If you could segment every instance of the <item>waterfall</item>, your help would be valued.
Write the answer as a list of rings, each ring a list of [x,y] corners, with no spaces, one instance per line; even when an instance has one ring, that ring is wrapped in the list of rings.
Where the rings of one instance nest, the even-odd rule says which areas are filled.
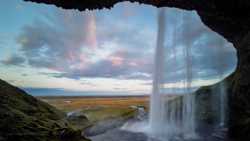
[[[186,134],[184,135],[188,137],[195,137],[195,130],[196,126],[195,121],[195,95],[191,93],[192,81],[193,74],[192,65],[192,53],[191,55],[192,50],[191,45],[191,41],[187,41],[184,46],[183,48],[185,63],[185,68],[186,72],[185,74],[184,81],[186,92],[184,96],[183,97],[182,111],[183,113],[183,125],[182,129],[185,130],[182,132]],[[184,35],[189,36],[190,36],[191,31],[189,31],[191,25],[188,20],[186,13],[182,13],[181,17],[182,21],[182,24],[186,24],[186,28],[185,30],[186,34]]]
[[[164,8],[160,9],[159,8],[158,19],[158,26],[157,43],[155,52],[154,69],[153,82],[153,86],[151,98],[150,103],[150,124],[153,132],[160,132],[157,130],[161,130],[160,128],[163,122],[164,104],[161,98],[160,91],[161,87],[162,87],[161,83],[163,82],[164,74],[164,56],[165,50],[164,50],[165,30],[165,25],[166,27],[165,20],[165,12]]]
[[[157,40],[155,52],[153,84],[152,92],[150,102],[150,114],[149,118],[150,128],[150,132],[153,136],[157,136],[157,138],[161,138],[165,140],[178,137],[185,137],[189,138],[195,136],[195,130],[196,126],[195,121],[195,97],[191,94],[192,80],[192,62],[191,45],[188,43],[182,47],[183,49],[183,55],[185,56],[182,61],[184,62],[184,73],[185,78],[182,82],[184,87],[184,92],[182,96],[172,96],[178,93],[175,92],[175,88],[172,88],[172,93],[164,91],[165,80],[164,80],[170,71],[169,67],[175,67],[173,66],[167,66],[166,59],[167,55],[170,56],[169,50],[172,49],[175,63],[177,64],[175,44],[170,45],[167,43],[165,43],[166,29],[166,12],[164,8],[158,10],[158,27]],[[180,42],[176,40],[176,36],[177,28],[172,33],[173,43]],[[182,15],[181,17],[183,22],[187,21],[182,19],[186,17]],[[165,51],[166,46],[164,45],[169,45]]]
[[[220,89],[219,94],[220,98],[219,96],[220,104],[220,111],[219,124],[221,127],[225,126],[226,122],[226,117],[227,101],[227,97],[226,86],[224,82],[221,82],[219,86],[219,91]]]
[[[226,82],[222,81],[221,81],[216,88],[213,95],[214,95],[213,103],[219,103],[216,105],[217,104],[212,105],[214,106],[214,109],[218,109],[217,112],[218,113],[217,118],[218,123],[217,124],[222,127],[224,127],[226,123],[226,118],[227,100],[227,91]],[[224,58],[225,58],[223,50],[224,44],[223,40],[220,41],[220,46],[216,47],[216,55],[218,59],[218,62],[214,64],[217,66],[215,67],[217,71],[219,79],[223,80],[225,76],[224,75],[223,70],[224,70],[226,66]]]
[[[197,65],[197,59],[194,53],[196,53],[195,42],[191,37],[195,35],[197,31],[194,31],[192,19],[191,19],[187,12],[181,12],[174,17],[168,16],[171,15],[165,7],[158,10],[158,26],[154,60],[153,77],[152,93],[150,96],[149,123],[148,125],[148,121],[131,122],[126,124],[123,128],[134,132],[145,132],[151,138],[155,138],[160,141],[185,140],[196,140],[198,136],[196,131],[197,127],[201,128],[204,124],[198,125],[196,118],[196,96],[193,91],[198,87],[196,81],[199,76],[196,69]],[[226,87],[225,83],[220,83],[218,87],[216,87],[214,97],[211,104],[216,110],[214,110],[218,119],[219,124],[223,127],[225,127],[226,119],[227,98],[226,97]],[[214,51],[214,57],[219,61],[213,62],[213,72],[218,72],[217,76],[222,79],[225,77],[224,72],[226,65],[224,59],[225,58],[223,50],[221,47],[224,47],[224,41],[220,46],[215,48],[212,43],[210,50]],[[170,29],[167,26],[168,24],[172,24]]]

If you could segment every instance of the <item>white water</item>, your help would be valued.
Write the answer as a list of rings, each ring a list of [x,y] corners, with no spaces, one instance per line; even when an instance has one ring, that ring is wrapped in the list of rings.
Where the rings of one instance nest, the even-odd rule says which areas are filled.
[[[161,98],[160,91],[162,87],[161,83],[162,84],[164,76],[164,55],[165,51],[164,50],[165,30],[165,11],[164,9],[160,9],[159,12],[158,22],[158,26],[157,43],[155,53],[154,67],[153,86],[151,98],[150,103],[150,125],[152,129],[152,132],[157,133],[159,133],[162,129],[159,128],[162,124],[164,121],[164,111],[165,111],[163,99]]]
[[[227,100],[227,96],[225,83],[221,82],[219,88],[220,92],[219,90],[219,100],[220,106],[219,110],[220,108],[219,114],[220,112],[219,122],[220,126],[223,126],[221,127],[225,126],[226,122],[226,116]]]
[[[187,42],[184,47],[184,52],[186,64],[185,63],[185,68],[186,72],[185,77],[186,81],[185,82],[186,93],[183,97],[182,112],[183,113],[182,120],[182,127],[184,136],[185,136],[188,138],[192,138],[196,137],[195,128],[196,130],[195,109],[195,97],[192,93],[191,95],[192,80],[193,74],[192,65],[192,61],[191,46],[190,42]],[[185,32],[189,32],[185,35],[190,35],[191,31],[189,31],[189,26],[192,26],[189,24],[188,23],[186,28],[187,28]],[[186,20],[189,18],[185,18],[186,14],[182,14],[182,21],[184,24],[184,19]]]
[[[182,82],[186,90],[181,99],[176,100],[174,96],[170,98],[170,95],[175,95],[174,91],[171,93],[163,93],[164,86],[164,82],[163,78],[168,74],[168,67],[175,67],[173,66],[166,66],[164,61],[167,54],[164,46],[165,44],[165,38],[166,32],[165,34],[166,27],[165,10],[160,8],[158,18],[158,26],[157,43],[155,53],[153,85],[150,103],[150,114],[149,118],[150,126],[150,131],[149,129],[150,134],[156,137],[164,140],[179,137],[181,136],[187,138],[192,138],[196,136],[195,130],[196,126],[195,119],[195,100],[194,96],[190,93],[192,78],[192,62],[191,47],[187,44],[183,49],[183,53],[185,56],[183,61],[185,62],[185,80]],[[167,48],[172,48],[175,53],[175,46]],[[174,53],[174,59],[176,57]]]
[[[218,124],[222,127],[224,127],[226,123],[226,110],[228,105],[227,104],[227,91],[226,82],[222,81],[223,82],[220,82],[218,87],[217,88],[214,92],[214,97],[215,95],[214,101],[217,100],[218,105],[213,105],[215,109],[219,109],[218,114]],[[224,58],[226,58],[225,57],[222,51],[223,45],[224,45],[222,41],[221,40],[220,46],[218,46],[216,50],[218,58],[219,61],[216,63],[216,67],[218,74],[219,78],[223,80],[224,78],[224,74],[223,70],[224,70],[226,66]]]

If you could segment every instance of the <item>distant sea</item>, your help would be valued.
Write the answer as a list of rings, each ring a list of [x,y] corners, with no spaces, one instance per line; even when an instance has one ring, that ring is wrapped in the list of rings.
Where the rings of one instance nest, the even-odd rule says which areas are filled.
[[[148,95],[151,93],[138,93],[122,92],[118,92],[96,91],[73,91],[61,89],[40,88],[39,88],[23,88],[25,91],[31,95],[36,96],[89,96],[87,97],[92,96],[141,96]],[[164,89],[163,92],[164,93],[179,95],[179,94],[181,95],[188,92],[186,92],[186,89]],[[193,92],[199,88],[192,88],[191,87],[190,92]]]
[[[137,93],[119,92],[110,92],[102,91],[104,92],[96,91],[72,91],[61,89],[56,89],[38,88],[23,88],[27,93],[33,96],[89,96],[87,97],[92,96],[139,96],[148,95],[150,94]]]

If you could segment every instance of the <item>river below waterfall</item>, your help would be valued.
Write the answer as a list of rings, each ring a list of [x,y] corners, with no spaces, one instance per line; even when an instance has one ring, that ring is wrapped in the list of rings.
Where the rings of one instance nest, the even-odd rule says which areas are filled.
[[[111,125],[114,127],[112,128],[107,128],[107,130],[106,131],[99,134],[95,134],[94,136],[89,136],[89,138],[93,141],[229,141],[229,140],[226,136],[227,132],[227,128],[214,128],[213,126],[204,124],[199,126],[197,132],[199,136],[197,139],[185,139],[182,137],[175,137],[171,139],[159,139],[151,137],[145,133],[144,132],[140,132],[130,131],[130,129],[124,129],[124,125],[129,125],[127,124],[135,125],[139,122],[143,122],[136,119],[130,119],[130,120],[124,123],[123,125],[119,122],[117,122],[117,126]],[[106,123],[107,124],[102,126],[109,127],[110,122],[106,122]],[[116,124],[116,122],[112,122],[112,124]]]

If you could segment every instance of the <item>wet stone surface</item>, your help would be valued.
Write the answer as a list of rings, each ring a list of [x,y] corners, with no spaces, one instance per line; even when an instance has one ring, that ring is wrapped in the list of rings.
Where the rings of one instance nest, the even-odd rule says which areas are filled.
[[[146,134],[142,133],[137,133],[124,130],[119,129],[121,128],[117,128],[108,131],[103,134],[100,134],[95,136],[89,137],[92,141],[228,141],[230,140],[226,138],[226,133],[227,133],[226,129],[217,129],[213,130],[209,129],[206,131],[206,129],[200,130],[203,133],[200,133],[199,137],[195,139],[185,139],[181,137],[175,137],[171,139],[159,139],[148,137]]]

